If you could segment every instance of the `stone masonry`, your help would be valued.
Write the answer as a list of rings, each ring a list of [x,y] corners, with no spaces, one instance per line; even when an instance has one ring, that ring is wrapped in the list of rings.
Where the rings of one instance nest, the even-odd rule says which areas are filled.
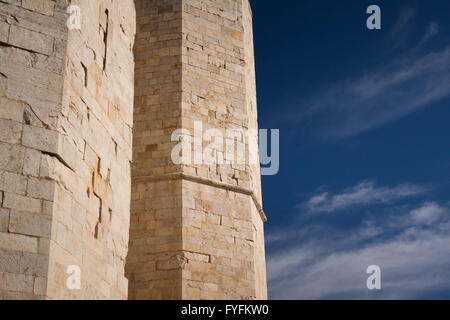
[[[265,218],[262,205],[259,165],[247,163],[235,164],[223,150],[212,150],[226,159],[224,164],[175,164],[171,159],[172,149],[180,142],[172,140],[172,133],[178,129],[190,130],[193,136],[202,135],[194,123],[202,122],[203,129],[234,130],[258,129],[251,8],[247,0],[0,0],[0,299],[267,299],[263,225]],[[68,6],[77,6],[81,13],[81,29],[68,30]],[[68,286],[72,266],[79,267],[80,288]],[[248,151],[253,145],[237,135]]]

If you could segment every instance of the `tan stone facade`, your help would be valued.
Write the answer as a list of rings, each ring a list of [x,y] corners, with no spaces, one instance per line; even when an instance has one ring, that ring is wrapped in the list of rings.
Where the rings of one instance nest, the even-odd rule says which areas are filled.
[[[262,209],[259,166],[248,164],[191,164],[175,165],[171,159],[173,131],[182,128],[195,133],[194,121],[201,121],[205,129],[257,129],[256,94],[253,52],[252,16],[248,0],[0,0],[0,299],[267,299],[263,226],[265,219]],[[69,5],[79,6],[81,13],[81,29],[67,30],[67,11]],[[68,289],[69,266],[80,266],[80,289]]]

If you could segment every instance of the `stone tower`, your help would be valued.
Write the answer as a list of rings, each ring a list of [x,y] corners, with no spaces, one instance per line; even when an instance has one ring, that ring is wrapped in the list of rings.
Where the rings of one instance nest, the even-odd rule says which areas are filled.
[[[265,217],[262,210],[259,165],[248,162],[233,162],[228,151],[219,148],[212,150],[214,157],[224,157],[224,163],[197,162],[176,164],[172,158],[174,148],[179,142],[172,138],[175,130],[183,129],[194,137],[202,136],[205,129],[232,130],[247,152],[257,148],[246,140],[241,131],[257,128],[256,98],[251,10],[247,0],[10,0],[0,2],[0,299],[263,299],[267,298],[263,227]],[[67,29],[68,12],[82,18],[78,27]],[[200,148],[210,143],[195,139]]]

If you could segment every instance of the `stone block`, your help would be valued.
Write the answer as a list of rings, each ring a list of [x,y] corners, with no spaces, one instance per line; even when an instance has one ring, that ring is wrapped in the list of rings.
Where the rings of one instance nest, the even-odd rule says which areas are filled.
[[[36,177],[39,176],[40,161],[41,157],[41,152],[36,150],[27,148],[25,151],[24,162],[23,173],[24,175],[28,175]]]
[[[53,39],[51,36],[47,35],[21,27],[17,25],[11,25],[10,30],[9,39],[9,43],[14,46],[30,51],[43,54],[49,56],[53,53]]]
[[[47,276],[49,259],[48,255],[42,255],[31,253],[23,253],[20,259],[19,265],[20,267],[20,274],[30,275],[35,276],[40,276],[44,277]]]
[[[21,122],[23,121],[24,107],[24,106],[23,102],[18,101],[9,99],[0,95],[0,119],[15,120],[13,121]],[[6,87],[5,90],[6,92]]]
[[[22,0],[22,7],[29,10],[45,15],[52,16],[54,13],[55,2],[50,0]]]
[[[38,199],[35,199],[19,195],[7,192],[4,193],[3,207],[23,211],[34,213],[41,213],[42,201]]]
[[[33,293],[37,295],[43,296],[46,295],[47,283],[47,278],[41,277],[36,277],[34,281],[34,286]]]
[[[110,186],[108,182],[101,177],[96,171],[94,174],[94,193],[104,202],[111,207],[113,202],[113,194]]]
[[[8,231],[9,221],[9,209],[1,208],[0,209],[0,232],[6,232]]]
[[[2,155],[0,158],[0,170],[4,170],[14,172],[20,172],[22,171],[24,155],[24,148],[20,146],[0,142],[0,155]]]
[[[34,198],[52,201],[54,200],[55,188],[55,183],[53,180],[49,180],[40,178],[29,178],[27,186],[27,196]]]
[[[8,43],[9,33],[9,24],[5,22],[1,21],[0,22],[0,42]]]
[[[41,237],[49,238],[51,234],[51,220],[49,217],[37,214],[31,214],[33,213],[11,210],[9,222],[9,232],[14,233],[25,235]]]
[[[46,152],[54,154],[58,154],[59,138],[59,133],[55,131],[37,127],[26,125],[23,130],[22,142],[24,146],[32,148]]]
[[[33,253],[37,253],[38,245],[38,238],[32,237],[17,234],[5,233],[0,233],[0,249],[12,251],[25,252]]]
[[[33,291],[34,281],[34,277],[21,274],[6,273],[6,290],[18,292],[32,293]]]
[[[16,144],[19,143],[22,131],[22,123],[10,120],[0,119],[0,141],[5,142],[12,144]]]
[[[1,272],[18,273],[20,272],[20,258],[22,254],[22,252],[13,251],[5,250],[0,250],[0,268]]]
[[[21,195],[25,195],[26,191],[27,182],[27,178],[19,174],[12,173],[4,171],[0,171],[0,191],[4,191],[14,193]]]

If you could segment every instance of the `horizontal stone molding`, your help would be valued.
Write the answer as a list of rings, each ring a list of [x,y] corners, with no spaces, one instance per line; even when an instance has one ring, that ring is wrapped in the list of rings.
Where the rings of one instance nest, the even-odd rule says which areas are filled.
[[[267,217],[264,212],[263,208],[254,191],[243,187],[230,185],[225,183],[183,173],[169,173],[167,174],[157,175],[137,177],[132,177],[133,181],[138,182],[151,182],[171,180],[185,180],[214,187],[246,195],[251,197],[260,216],[263,222],[267,222]]]

